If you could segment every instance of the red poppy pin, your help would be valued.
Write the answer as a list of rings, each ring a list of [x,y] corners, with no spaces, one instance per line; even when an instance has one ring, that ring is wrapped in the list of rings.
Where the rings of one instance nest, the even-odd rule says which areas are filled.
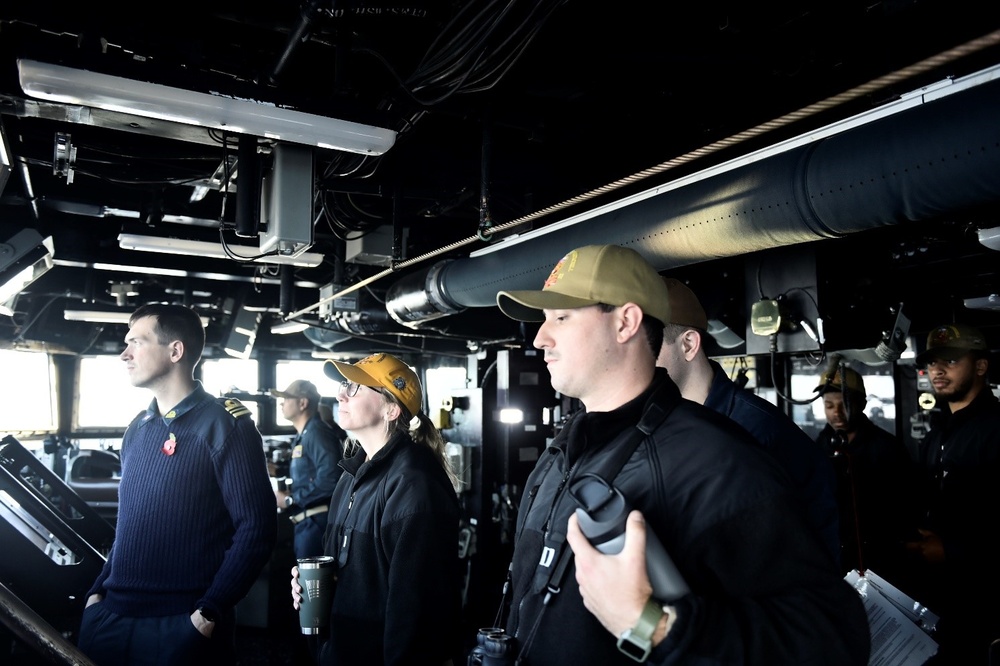
[[[175,436],[172,432],[168,438],[164,443],[161,449],[163,453],[169,456],[173,455],[175,451],[176,447],[176,440]]]

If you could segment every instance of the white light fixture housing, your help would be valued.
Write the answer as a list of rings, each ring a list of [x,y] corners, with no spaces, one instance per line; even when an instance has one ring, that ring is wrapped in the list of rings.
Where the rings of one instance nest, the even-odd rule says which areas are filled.
[[[232,327],[223,346],[223,351],[230,356],[244,360],[250,358],[260,322],[262,317],[260,313],[254,313],[245,309],[241,309],[234,313]]]
[[[203,241],[123,233],[118,236],[119,246],[123,249],[169,254],[226,259],[232,259],[219,242]],[[317,267],[323,262],[324,254],[304,252],[294,256],[278,254],[258,257],[254,254],[243,255],[249,260],[251,256],[256,257],[251,260],[257,263],[286,264],[303,267]],[[245,252],[257,253],[257,248],[232,244],[229,248],[235,255],[241,255]]]
[[[133,311],[124,311],[93,309],[84,309],[74,310],[68,309],[64,311],[64,319],[67,321],[75,321],[91,323],[103,323],[128,324]],[[203,327],[207,327],[210,321],[208,317],[200,316]]]
[[[745,340],[736,333],[720,320],[716,319],[708,319],[708,332],[720,347],[727,349],[733,349],[745,343]]]
[[[271,326],[270,330],[272,334],[283,335],[299,333],[307,329],[312,325],[308,322],[300,321],[286,321]]]
[[[978,238],[980,243],[984,246],[990,249],[1000,251],[1000,226],[987,229],[982,229],[978,231]]]
[[[64,319],[68,321],[75,321],[93,323],[106,323],[127,324],[131,316],[131,312],[117,311],[91,310],[64,310]]]
[[[11,158],[2,124],[0,124],[0,193],[2,193],[11,172]]]
[[[503,408],[499,410],[498,419],[502,423],[511,424],[515,424],[523,422],[524,418],[523,410],[515,408]]]
[[[48,271],[53,266],[53,242],[51,237],[44,238],[34,229],[23,229],[0,245],[0,314],[13,315],[13,309],[9,304],[21,291]]]
[[[366,155],[380,155],[391,149],[396,137],[396,131],[348,121],[305,113],[272,105],[215,94],[208,94],[25,59],[18,59],[19,84],[28,96],[49,101],[93,107],[133,115],[236,133]]]
[[[1000,311],[1000,294],[990,294],[986,296],[968,298],[964,299],[964,304],[966,308],[983,310]]]

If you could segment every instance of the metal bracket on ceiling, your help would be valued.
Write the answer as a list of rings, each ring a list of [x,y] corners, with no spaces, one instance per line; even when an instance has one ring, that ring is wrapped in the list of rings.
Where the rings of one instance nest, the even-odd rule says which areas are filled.
[[[67,133],[57,132],[55,138],[53,154],[53,174],[57,176],[65,177],[67,184],[73,184],[75,165],[77,154],[77,148],[72,144],[71,135]]]

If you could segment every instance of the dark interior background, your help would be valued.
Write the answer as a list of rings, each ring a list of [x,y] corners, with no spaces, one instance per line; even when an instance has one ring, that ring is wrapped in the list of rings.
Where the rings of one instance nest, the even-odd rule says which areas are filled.
[[[253,355],[266,351],[293,356],[323,348],[351,356],[379,346],[405,354],[450,353],[520,344],[531,335],[490,307],[474,307],[405,327],[386,312],[386,292],[407,276],[420,283],[435,261],[459,259],[513,234],[536,233],[555,222],[890,103],[919,89],[990,68],[1000,60],[1000,7],[993,3],[955,1],[715,2],[675,5],[647,2],[413,2],[191,3],[73,5],[47,2],[6,3],[0,11],[0,118],[12,160],[0,200],[0,229],[5,237],[27,227],[53,239],[56,266],[16,299],[13,317],[0,316],[0,343],[83,354],[119,352],[124,326],[67,322],[64,309],[98,306],[128,310],[145,301],[170,300],[189,303],[209,318],[210,355],[223,346],[239,312],[249,309],[261,316]],[[319,267],[294,269],[200,256],[163,255],[119,249],[116,237],[128,233],[228,242],[242,255],[254,254],[254,242],[233,233],[239,189],[259,186],[259,173],[238,164],[238,135],[30,98],[18,85],[18,59],[29,59],[191,90],[228,96],[389,128],[398,133],[394,147],[379,157],[315,148],[313,251],[325,257]],[[963,318],[993,330],[996,312],[966,309],[964,300],[997,293],[996,253],[978,243],[977,230],[996,226],[1000,192],[994,180],[985,186],[993,194],[939,211],[907,211],[890,225],[850,234],[833,233],[808,248],[816,263],[809,276],[835,344],[854,345],[851,333],[870,340],[893,318],[890,309],[904,301],[918,334],[944,319]],[[669,274],[686,279],[717,315],[742,333],[748,324],[747,256],[717,256],[704,243],[697,258],[667,248]],[[747,229],[748,255],[774,248],[769,267],[801,253],[772,234]],[[323,320],[315,309],[324,286],[351,289],[358,309],[337,311]],[[272,335],[269,328],[293,313],[314,326],[308,334]],[[252,137],[265,175],[273,146],[266,138]],[[856,154],[859,171],[871,167],[879,155]],[[777,291],[787,292],[803,274],[792,272]],[[530,259],[539,246],[526,241],[517,252]],[[375,256],[360,262],[351,241]],[[996,151],[995,136],[988,136],[983,150]],[[562,253],[537,259],[551,266]],[[72,159],[59,157],[68,143]]]

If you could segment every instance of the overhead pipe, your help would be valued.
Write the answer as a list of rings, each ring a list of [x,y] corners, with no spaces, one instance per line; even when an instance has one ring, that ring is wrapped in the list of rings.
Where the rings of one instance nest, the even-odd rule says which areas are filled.
[[[291,33],[284,49],[275,65],[267,77],[266,83],[273,86],[278,84],[278,79],[288,64],[295,50],[308,39],[313,25],[323,4],[323,0],[310,0],[300,11],[299,21]]]
[[[439,262],[423,275],[410,276],[390,287],[385,304],[392,318],[409,327],[471,307],[494,306],[498,290],[539,289],[557,260],[573,248],[591,244],[618,244],[638,250],[658,271],[785,246],[838,237],[882,227],[923,220],[1000,200],[1000,81],[990,81],[846,131],[676,189],[667,190],[545,234],[543,227],[533,239],[477,256]]]

